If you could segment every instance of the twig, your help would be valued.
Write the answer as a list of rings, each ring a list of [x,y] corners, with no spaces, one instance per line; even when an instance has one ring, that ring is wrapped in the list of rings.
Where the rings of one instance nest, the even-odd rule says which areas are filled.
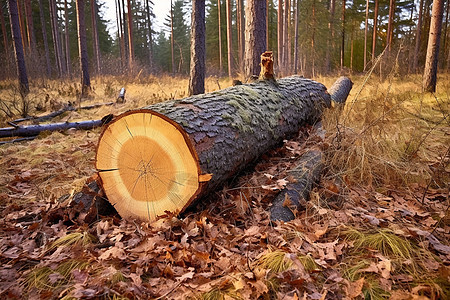
[[[34,140],[37,136],[34,136],[30,137],[18,138],[16,139],[4,141],[0,141],[0,145],[3,145],[13,143],[24,141]]]

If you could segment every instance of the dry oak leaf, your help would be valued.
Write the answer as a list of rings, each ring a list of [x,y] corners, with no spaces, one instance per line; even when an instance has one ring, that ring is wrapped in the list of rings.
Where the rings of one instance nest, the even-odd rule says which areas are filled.
[[[348,283],[346,293],[347,291],[347,296],[351,299],[358,297],[362,292],[362,287],[363,289],[365,279],[363,277],[358,280],[354,282],[350,282]]]

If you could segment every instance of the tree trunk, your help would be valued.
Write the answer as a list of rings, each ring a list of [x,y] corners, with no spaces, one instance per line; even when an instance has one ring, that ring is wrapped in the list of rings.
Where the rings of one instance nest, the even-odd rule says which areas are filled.
[[[288,39],[289,19],[290,8],[289,5],[289,0],[284,0],[284,16],[283,27],[284,25],[283,32],[283,42],[282,46],[283,50],[283,59],[282,64],[284,72],[286,72],[286,75],[289,74],[288,67]]]
[[[43,7],[42,0],[39,0],[40,19],[42,30],[44,48],[45,56],[47,71],[47,76],[51,78],[51,66],[49,50],[48,43],[47,33],[46,29],[46,25]]]
[[[29,51],[28,42],[27,44],[26,39],[27,33],[26,35],[26,30],[24,22],[24,15],[22,9],[22,7],[23,1],[22,1],[17,2],[17,3],[19,22],[22,39],[22,46],[24,50],[24,54]]]
[[[123,114],[114,119],[104,131],[99,141],[96,164],[108,199],[114,206],[122,217],[152,220],[168,211],[176,212],[184,209],[195,199],[212,191],[225,181],[285,139],[297,133],[301,126],[314,123],[319,119],[325,106],[330,107],[330,96],[323,85],[299,76],[280,79],[277,83],[270,81],[261,81],[250,84],[240,85],[216,92],[175,101],[163,102]]]
[[[261,54],[265,52],[266,44],[266,15],[266,1],[254,0],[247,0],[246,11],[245,42],[246,40],[245,51],[245,78],[247,79],[254,75],[259,75],[261,70],[260,64],[261,58]]]
[[[329,29],[328,38],[326,52],[326,67],[328,72],[331,72],[331,54],[332,50],[334,47],[334,24],[335,4],[335,0],[330,0],[330,13],[328,25],[328,31]]]
[[[19,82],[19,89],[22,96],[28,95],[29,91],[29,87],[24,55],[23,46],[18,13],[17,0],[8,0],[9,5],[10,21],[12,37],[14,44],[15,55],[16,61],[17,71]]]
[[[372,63],[374,62],[375,58],[376,45],[377,35],[377,28],[378,14],[379,4],[379,0],[375,0],[374,16],[373,20],[374,26],[373,24],[373,28],[372,47]]]
[[[147,24],[149,43],[148,51],[149,59],[149,65],[152,72],[153,70],[153,45],[152,30],[152,26],[150,14],[150,9],[149,0],[146,0],[145,5],[146,3],[146,12]]]
[[[415,73],[417,72],[417,68],[418,62],[419,56],[418,58],[420,48],[421,38],[422,25],[423,13],[423,8],[424,0],[420,0],[419,9],[419,13],[417,22],[416,33],[415,48],[414,52],[413,65],[413,72]]]
[[[51,21],[52,33],[54,47],[55,59],[60,77],[64,75],[65,65],[62,61],[62,56],[61,45],[59,35],[58,24],[57,19],[56,4],[55,0],[49,0],[50,16]]]
[[[244,7],[243,0],[237,0],[237,26],[238,48],[238,55],[240,67],[240,71],[243,75],[244,73],[244,56],[245,33],[244,12]]]
[[[231,79],[233,75],[233,65],[232,44],[232,15],[231,0],[226,0],[226,5],[227,25],[227,49],[228,69],[228,75]]]
[[[390,53],[391,49],[392,40],[393,30],[393,25],[395,10],[395,0],[390,0],[389,11],[388,25],[387,34],[387,39],[386,41],[388,53]]]
[[[172,71],[173,76],[175,73],[175,65],[174,48],[174,35],[173,18],[173,7],[172,0],[171,1],[171,8],[170,12],[171,26],[171,55]]]
[[[129,48],[129,69],[132,70],[134,61],[134,54],[133,35],[133,20],[132,11],[131,0],[127,0],[128,14],[128,36]]]
[[[342,14],[341,19],[342,23],[341,42],[341,71],[342,71],[344,67],[345,49],[345,12],[346,0],[343,0],[342,3]]]
[[[69,32],[69,20],[68,11],[67,0],[65,0],[64,3],[65,24],[65,41],[66,61],[66,66],[67,72],[70,76],[71,72],[71,62],[70,55]]]
[[[33,56],[36,52],[36,40],[34,31],[34,27],[32,15],[31,0],[26,0],[25,3],[25,12],[26,16],[27,32],[28,44],[32,54]]]
[[[448,35],[447,37],[448,24],[450,5],[450,1],[447,1],[446,11],[445,22],[443,34],[443,40],[442,51],[443,55],[441,57],[442,61],[441,66],[442,69],[445,69],[446,55],[447,45]],[[450,53],[450,48],[449,51]]]
[[[295,10],[294,15],[295,13],[295,18],[294,23],[295,21],[294,32],[295,30],[294,36],[295,34],[294,40],[295,38],[294,45],[294,74],[297,74],[298,72],[298,45],[299,31],[298,33],[299,27],[299,6],[300,0],[297,0],[295,4]],[[329,51],[327,47],[327,55],[329,56]],[[328,60],[330,58],[328,57],[327,57]]]
[[[97,5],[96,0],[90,0],[91,4],[91,14],[92,24],[93,44],[93,54],[95,58],[96,65],[96,70],[97,74],[101,74],[101,61],[99,45],[98,29],[97,22],[97,16],[98,14],[97,9]]]
[[[423,87],[425,91],[434,93],[436,91],[437,71],[440,40],[443,15],[444,0],[434,0],[432,10],[432,18],[430,28],[427,51],[424,75]]]
[[[367,45],[368,27],[369,8],[369,0],[366,0],[366,4],[365,19],[364,39],[364,66],[363,71],[367,70],[366,69],[367,61]]]
[[[119,43],[120,43],[119,47],[120,51],[121,63],[121,67],[124,68],[126,64],[125,44],[124,38],[124,34],[122,18],[123,14],[122,15],[121,1],[117,0],[116,4],[117,8],[117,15],[118,31]]]
[[[189,96],[205,93],[205,85],[206,42],[205,33],[206,29],[205,20],[205,0],[192,0],[191,30],[191,57],[190,68],[189,91]]]
[[[266,15],[265,13],[266,19],[266,36],[265,40],[266,40],[265,50],[268,51],[269,49],[269,0],[266,0]]]
[[[220,76],[222,75],[223,71],[223,66],[222,47],[222,43],[221,24],[221,0],[217,0],[218,2],[218,30],[219,56],[219,72]]]
[[[2,4],[1,6],[0,4],[0,18],[2,30],[3,42],[5,53],[5,57],[8,58],[9,50],[9,45],[7,37],[7,33],[5,23]]]
[[[90,88],[90,80],[88,62],[88,57],[86,37],[85,16],[85,4],[84,0],[76,0],[77,21],[78,37],[78,42],[79,52],[81,71],[81,82],[82,90],[81,97],[86,97]]]
[[[277,60],[278,67],[280,74],[282,71],[283,51],[283,0],[278,0],[278,7],[277,34],[277,50],[278,62]]]
[[[312,5],[312,25],[311,48],[311,58],[312,64],[311,62],[312,74],[311,72],[313,79],[315,76],[315,31],[316,25],[315,6],[315,0],[313,0]]]

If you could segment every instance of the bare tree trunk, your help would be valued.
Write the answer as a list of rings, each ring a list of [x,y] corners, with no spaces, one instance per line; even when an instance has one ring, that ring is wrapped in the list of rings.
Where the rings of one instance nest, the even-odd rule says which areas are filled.
[[[55,61],[58,69],[59,75],[60,77],[64,75],[65,74],[61,57],[62,55],[61,48],[60,50],[61,45],[58,32],[58,25],[56,11],[56,5],[55,0],[49,0],[50,15],[52,31],[53,43],[54,47]]]
[[[66,64],[67,72],[70,76],[71,72],[71,64],[70,55],[69,32],[68,27],[69,29],[69,20],[68,13],[67,0],[65,0],[64,3],[65,23],[65,42],[66,60]]]
[[[419,12],[416,30],[416,37],[414,54],[413,63],[413,72],[415,73],[417,72],[418,58],[420,48],[421,36],[422,27],[423,13],[423,8],[424,0],[420,0],[419,8]]]
[[[23,1],[18,1],[17,4],[19,20],[20,29],[22,38],[22,44],[24,52],[24,54],[29,51],[29,46],[27,42],[26,41],[26,36],[27,36],[25,27],[24,22],[24,15],[22,9],[22,5]]]
[[[205,34],[206,30],[205,17],[205,0],[192,0],[191,30],[191,57],[190,68],[189,91],[189,96],[201,94],[205,92],[204,82],[205,84],[206,42]]]
[[[128,33],[127,18],[125,6],[125,0],[120,1],[122,2],[121,9],[122,7],[122,12],[123,36],[123,40],[125,64],[128,64],[129,58],[129,50]]]
[[[29,87],[24,55],[23,47],[22,38],[19,21],[17,2],[16,0],[8,0],[9,6],[10,21],[12,37],[14,43],[17,71],[18,76],[21,95],[24,96],[29,93]]]
[[[367,61],[367,43],[368,29],[368,25],[369,7],[369,0],[366,0],[366,6],[365,17],[365,21],[364,40],[364,66],[363,71],[367,70],[366,69]]]
[[[132,70],[134,62],[134,54],[133,35],[133,20],[132,11],[131,0],[127,0],[128,14],[128,32],[129,52],[129,69]]]
[[[173,76],[175,73],[175,65],[174,48],[174,36],[173,19],[173,7],[172,0],[171,1],[171,8],[170,12],[171,24],[171,55],[172,71]]]
[[[264,53],[266,46],[266,7],[266,1],[254,0],[247,0],[246,11],[245,42],[246,40],[245,53],[245,77],[249,78],[253,75],[259,75],[261,70],[260,64],[261,58],[261,54]]]
[[[223,66],[222,47],[222,42],[221,23],[221,0],[217,0],[218,2],[218,27],[219,51],[219,73],[221,77],[223,70]]]
[[[149,43],[148,51],[149,59],[149,65],[151,70],[153,71],[153,45],[152,30],[152,26],[150,14],[150,9],[149,0],[146,0],[145,5],[146,3],[146,10],[147,24]]]
[[[390,0],[389,11],[388,25],[387,34],[387,39],[386,41],[388,53],[390,53],[391,49],[392,40],[393,30],[393,23],[395,11],[395,0]]]
[[[373,20],[374,26],[373,24],[373,28],[372,47],[372,62],[374,62],[375,56],[376,47],[377,33],[378,12],[379,6],[379,0],[375,0],[374,16]]]
[[[443,14],[444,0],[434,0],[432,10],[432,20],[431,20],[426,59],[424,75],[423,87],[425,91],[434,93],[436,91],[437,71],[440,40],[442,24]]]
[[[3,41],[5,52],[5,58],[8,58],[9,48],[9,44],[8,42],[6,29],[5,22],[4,18],[2,5],[0,5],[0,17],[1,25],[2,29]]]
[[[282,72],[283,52],[283,19],[283,0],[278,0],[278,10],[277,31],[277,37],[278,63],[279,71]]]
[[[354,22],[352,22],[351,32],[350,47],[351,48],[350,53],[350,71],[352,74],[353,68],[353,63],[354,39]]]
[[[43,40],[44,46],[45,55],[47,71],[47,76],[50,77],[51,75],[51,67],[49,50],[48,43],[46,27],[46,26],[43,7],[42,0],[39,0],[40,18],[41,25],[42,29]]]
[[[266,45],[265,50],[269,50],[269,0],[266,0]]]
[[[316,25],[315,8],[315,0],[313,0],[312,7],[312,29],[311,48],[311,57],[312,65],[311,63],[312,72],[312,76],[314,79],[315,75],[315,29]]]
[[[245,33],[245,29],[243,5],[243,0],[237,0],[237,27],[238,49],[238,55],[240,70],[241,74],[244,74],[244,53]]]
[[[33,56],[36,52],[36,40],[34,31],[34,27],[32,15],[31,0],[26,0],[25,3],[26,25],[27,23],[28,44],[32,54]]]
[[[97,74],[101,74],[101,62],[99,46],[98,28],[97,25],[97,5],[96,0],[90,0],[91,8],[92,33],[93,35],[93,54],[95,58],[96,66],[96,72]]]
[[[290,11],[289,4],[289,0],[284,0],[284,19],[283,26],[284,24],[283,33],[283,46],[282,44],[283,52],[283,60],[282,62],[283,68],[285,72],[289,72],[287,69],[287,63],[288,59],[287,55],[288,51],[288,39],[289,19],[289,15]]]
[[[121,60],[121,66],[123,69],[126,64],[125,59],[125,46],[123,29],[122,16],[122,10],[120,0],[116,0],[116,9],[117,17],[116,15],[117,20],[116,21],[118,28],[119,47]]]
[[[299,6],[300,0],[297,0],[294,5],[295,9],[294,14],[295,16],[294,21],[295,23],[294,27],[295,33],[294,32],[295,37],[294,48],[294,74],[297,74],[298,72],[298,39],[299,35],[298,31],[299,27],[298,25],[299,21]]]
[[[345,12],[346,0],[343,0],[342,3],[342,15],[341,19],[342,23],[341,42],[341,71],[342,71],[344,67],[345,43]]]
[[[446,59],[445,55],[447,47],[447,43],[448,37],[447,38],[448,21],[450,5],[450,1],[447,1],[446,12],[444,29],[443,36],[443,42],[442,51],[443,55],[441,56],[442,58],[441,68],[444,69],[445,65]],[[450,53],[450,50],[449,51]]]
[[[82,90],[81,97],[86,97],[90,88],[90,80],[88,64],[88,57],[86,37],[85,16],[85,4],[84,0],[76,0],[77,21],[78,37],[79,55],[80,59],[81,73],[81,80]]]
[[[233,75],[233,68],[232,41],[232,15],[231,4],[231,0],[226,0],[226,5],[227,25],[227,47],[228,67],[228,75],[231,79]]]
[[[328,29],[329,31],[327,44],[326,55],[326,67],[328,72],[332,71],[331,70],[331,63],[330,52],[331,54],[333,47],[334,49],[334,24],[335,4],[335,0],[330,0],[330,13],[328,25]]]

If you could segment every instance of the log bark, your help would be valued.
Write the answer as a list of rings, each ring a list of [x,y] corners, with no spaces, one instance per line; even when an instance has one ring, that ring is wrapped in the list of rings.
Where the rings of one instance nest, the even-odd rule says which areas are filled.
[[[122,217],[152,220],[165,214],[165,210],[176,212],[182,211],[194,200],[214,190],[232,176],[260,157],[263,153],[276,146],[283,140],[297,133],[301,126],[314,123],[320,119],[324,108],[331,106],[331,98],[322,84],[299,76],[294,76],[274,81],[259,81],[249,84],[235,86],[213,93],[195,96],[179,100],[160,103],[120,115],[105,128],[98,145],[96,166],[102,180],[107,197]],[[156,170],[164,170],[163,179],[170,187],[165,187],[163,192],[155,190],[159,174]],[[187,165],[186,160],[192,158],[194,162],[188,166],[179,166],[178,162],[169,163],[172,155],[185,155],[177,161]],[[166,137],[163,126],[164,121],[170,133]],[[169,203],[160,203],[160,196],[167,198]],[[187,185],[194,186],[188,194],[185,190]],[[166,169],[173,169],[175,174],[167,174]],[[205,174],[213,174],[206,183]],[[156,157],[162,159],[160,165]],[[176,192],[182,188],[181,194]]]
[[[107,123],[112,119],[112,115],[108,115],[100,120],[94,120],[75,122],[64,122],[48,124],[40,125],[14,126],[15,127],[0,128],[0,138],[15,137],[15,136],[26,137],[30,137],[39,135],[42,131],[63,131],[72,128],[87,130],[95,128],[103,125]]]

